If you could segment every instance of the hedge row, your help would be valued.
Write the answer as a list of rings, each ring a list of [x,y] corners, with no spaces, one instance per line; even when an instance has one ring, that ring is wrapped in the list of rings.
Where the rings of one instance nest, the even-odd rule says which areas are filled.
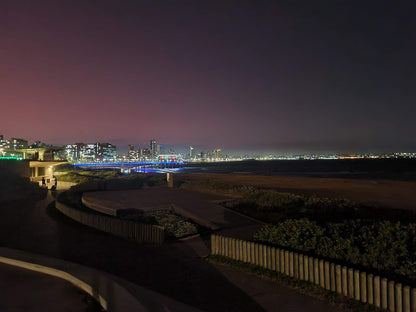
[[[345,262],[387,273],[391,276],[406,276],[412,280],[416,280],[416,223],[411,223],[404,225],[399,222],[381,221],[348,220],[343,222],[321,224],[307,219],[287,219],[276,225],[265,226],[255,236],[255,240],[278,246],[289,248],[327,258],[341,260]]]

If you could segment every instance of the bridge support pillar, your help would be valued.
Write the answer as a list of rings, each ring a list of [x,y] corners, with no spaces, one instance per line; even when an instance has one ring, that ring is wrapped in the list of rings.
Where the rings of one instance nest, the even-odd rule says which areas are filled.
[[[172,188],[173,186],[173,173],[167,173],[167,181],[168,187]]]

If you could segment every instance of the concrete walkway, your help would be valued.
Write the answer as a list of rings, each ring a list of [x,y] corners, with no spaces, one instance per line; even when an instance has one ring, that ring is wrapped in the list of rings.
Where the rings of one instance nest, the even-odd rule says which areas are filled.
[[[277,311],[276,307],[287,306],[287,311],[291,311],[287,303],[287,293],[300,302],[297,311],[309,311],[318,304],[319,311],[334,311],[333,307],[309,297],[302,296],[295,291],[280,285],[264,283],[262,279],[250,276],[246,281],[246,273],[238,272],[231,274],[201,258],[208,249],[209,241],[206,237],[157,245],[138,244],[97,231],[79,224],[65,217],[49,204],[54,200],[49,193],[47,198],[35,206],[3,207],[1,214],[13,216],[18,211],[18,219],[0,219],[0,246],[23,250],[76,263],[115,275],[129,282],[133,292],[143,288],[205,311]],[[223,211],[223,219],[232,229],[233,225],[227,212]],[[193,202],[188,202],[190,208]],[[255,294],[267,294],[263,296]]]
[[[0,311],[19,312],[24,312],[28,311],[35,312],[51,311],[58,312],[70,311],[77,312],[82,312],[87,311],[88,305],[86,301],[86,294],[70,283],[59,278],[1,263],[0,264]]]
[[[344,311],[342,307],[330,306],[324,302],[306,295],[300,293],[290,288],[269,280],[260,278],[253,274],[245,272],[229,267],[221,265],[214,265],[228,280],[241,289],[258,303],[265,311],[276,312],[302,311],[317,312],[339,312]]]
[[[47,257],[17,250],[9,249],[0,247],[0,273],[2,272],[2,268],[6,267],[5,272],[16,271],[20,270],[20,278],[14,279],[9,279],[8,282],[17,286],[17,290],[21,290],[23,296],[27,296],[29,300],[36,304],[36,300],[31,300],[41,289],[42,281],[46,281],[45,288],[49,287],[47,283],[50,283],[52,286],[64,284],[74,291],[85,294],[82,290],[86,291],[89,295],[95,298],[106,311],[121,312],[164,312],[168,311],[173,312],[198,312],[199,310],[186,305],[136,285],[130,283],[122,279],[97,270],[73,263],[54,258]],[[65,297],[65,293],[61,293],[58,287],[56,294],[58,296],[49,298],[56,306],[56,301],[65,300],[69,303],[72,298]],[[53,296],[54,292],[46,288],[45,293],[49,293]],[[32,273],[38,277],[31,280]],[[48,300],[44,295],[40,295],[44,300]],[[32,292],[30,287],[36,288]],[[39,285],[36,284],[39,279]]]
[[[128,208],[138,209],[144,211],[155,209],[167,209],[170,207],[178,213],[193,220],[198,223],[214,230],[221,230],[228,234],[232,234],[237,235],[242,238],[251,238],[265,223],[258,221],[225,208],[218,204],[218,202],[229,200],[229,197],[195,192],[176,188],[158,187],[135,190],[107,191],[86,193],[89,202],[105,207],[111,208],[116,207],[119,209]]]

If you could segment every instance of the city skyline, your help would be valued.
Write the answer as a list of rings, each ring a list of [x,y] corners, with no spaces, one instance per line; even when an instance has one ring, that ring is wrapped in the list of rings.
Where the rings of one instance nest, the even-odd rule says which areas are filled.
[[[125,148],[118,148],[114,144],[106,142],[81,142],[66,144],[56,146],[38,140],[31,144],[23,138],[12,138],[8,139],[2,134],[0,134],[0,158],[33,159],[38,157],[41,149],[43,154],[48,150],[48,158],[59,160],[65,159],[72,162],[107,162],[130,161],[160,161],[160,157],[164,158],[193,161],[228,161],[249,159],[266,160],[315,160],[319,159],[332,160],[336,159],[385,158],[416,158],[416,152],[412,151],[402,151],[371,153],[362,151],[351,153],[323,152],[307,153],[297,152],[287,153],[263,152],[259,151],[250,153],[244,152],[238,153],[217,148],[211,149],[199,146],[192,146],[188,145],[182,149],[177,149],[173,146],[162,144],[154,139],[149,140],[149,145],[134,145],[130,144]]]
[[[79,141],[90,142],[110,141],[119,146],[146,142],[150,135],[175,145],[201,145],[213,148],[220,146],[234,151],[377,151],[416,150],[414,117],[415,111],[414,73],[416,48],[413,39],[415,5],[405,1],[334,2],[330,4],[306,1],[256,2],[247,1],[207,2],[153,2],[135,1],[105,2],[7,1],[0,4],[0,31],[2,42],[0,107],[4,113],[0,114],[0,127],[2,131],[32,140],[40,137],[54,144]]]

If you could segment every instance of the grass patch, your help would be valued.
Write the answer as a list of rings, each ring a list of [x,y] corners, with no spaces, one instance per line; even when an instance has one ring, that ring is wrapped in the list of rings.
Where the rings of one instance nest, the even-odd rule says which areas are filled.
[[[163,210],[144,212],[144,213],[138,210],[133,209],[128,212],[130,213],[123,216],[122,219],[129,220],[136,222],[157,225],[164,227],[166,236],[166,238],[171,239],[176,239],[185,237],[193,235],[199,233],[199,226],[192,222],[177,214],[176,214],[169,210]]]

